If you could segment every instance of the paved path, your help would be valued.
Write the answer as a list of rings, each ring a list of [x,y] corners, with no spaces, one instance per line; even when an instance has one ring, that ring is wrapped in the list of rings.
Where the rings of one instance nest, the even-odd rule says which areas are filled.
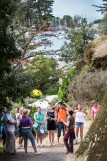
[[[24,152],[24,149],[22,148],[18,149],[20,148],[17,148],[17,154],[16,156],[12,156],[8,155],[0,157],[0,160],[3,161],[26,161],[24,160],[29,161],[65,161],[66,159],[66,154],[65,156],[66,149],[63,143],[63,139],[61,138],[60,142],[61,142],[59,146],[57,144],[57,140],[55,140],[56,145],[52,147],[46,146],[47,145],[48,145],[48,138],[46,137],[43,142],[43,143],[45,146],[46,147],[44,147],[39,148],[38,146],[38,151],[42,152],[43,153],[39,155],[35,155],[33,152],[33,150],[30,143],[29,142],[28,151],[31,154],[28,156],[26,156]],[[91,122],[92,121],[87,120],[85,124],[84,133],[85,135],[90,126]],[[76,151],[79,145],[79,144],[75,145],[74,146],[74,150]],[[57,138],[55,135],[55,139]],[[18,147],[18,145],[16,146]]]

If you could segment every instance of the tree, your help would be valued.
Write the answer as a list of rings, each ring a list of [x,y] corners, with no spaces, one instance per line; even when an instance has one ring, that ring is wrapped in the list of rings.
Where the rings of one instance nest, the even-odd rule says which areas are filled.
[[[97,5],[92,5],[94,6],[100,9],[97,10],[97,11],[102,13],[103,14],[107,12],[107,0],[102,0],[103,3],[99,6]]]
[[[57,63],[56,62],[54,59],[50,59],[42,57],[40,58],[35,58],[31,63],[29,62],[25,69],[21,66],[17,69],[13,71],[5,77],[5,86],[7,89],[7,96],[12,99],[10,100],[18,101],[22,99],[23,98],[27,98],[25,97],[30,96],[32,90],[37,89],[41,90],[43,94],[48,94],[47,92],[47,88],[53,87],[53,89],[55,85],[56,86],[58,79]],[[57,89],[58,91],[58,86]]]
[[[1,107],[6,100],[7,96],[8,97],[15,100],[15,99],[20,98],[27,95],[31,89],[33,85],[32,84],[32,79],[30,79],[30,76],[35,78],[34,76],[34,72],[32,73],[27,72],[27,73],[21,69],[20,68],[20,64],[19,62],[24,59],[26,59],[25,56],[27,52],[29,44],[34,36],[35,35],[45,30],[47,30],[52,14],[52,9],[51,7],[54,1],[52,0],[37,0],[23,0],[25,1],[19,0],[5,0],[0,2],[0,54],[2,59],[0,59],[0,72],[1,76],[0,85],[0,105]],[[30,31],[30,37],[28,39],[25,35],[25,33]],[[36,22],[38,15],[41,22]],[[32,27],[35,23],[35,31],[32,30]],[[15,69],[14,66],[15,62],[17,64]],[[31,32],[35,32],[32,34]],[[36,47],[38,46],[37,44]]]
[[[77,61],[78,59],[82,59],[83,57],[84,51],[86,47],[86,46],[90,41],[94,39],[95,35],[95,31],[92,27],[92,24],[88,24],[86,18],[83,18],[81,21],[81,26],[77,28],[76,28],[69,33],[68,40],[70,41],[69,43],[65,43],[61,50],[62,50],[62,57],[64,57],[65,61]]]
[[[102,13],[103,14],[103,18],[99,21],[101,22],[97,24],[99,24],[99,32],[104,35],[107,35],[107,0],[102,0],[103,3],[99,6],[95,5],[92,6],[99,8],[97,10],[97,11]]]
[[[1,56],[0,63],[0,75],[2,79],[0,79],[0,106],[2,107],[4,102],[7,95],[5,83],[4,78],[9,74],[7,73],[11,72],[11,62],[20,58],[21,54],[21,53],[16,47],[16,45],[12,34],[11,25],[15,10],[16,10],[16,0],[5,0],[0,2],[0,58]]]

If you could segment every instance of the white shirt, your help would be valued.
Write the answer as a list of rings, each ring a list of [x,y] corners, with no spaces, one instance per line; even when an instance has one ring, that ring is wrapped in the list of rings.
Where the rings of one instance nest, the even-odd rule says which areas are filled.
[[[84,123],[84,121],[85,121],[83,112],[78,112],[77,110],[75,117],[75,122],[80,122]]]
[[[16,119],[17,123],[17,126],[21,125],[20,124],[20,120],[22,117],[22,115],[20,115],[19,118]],[[20,113],[17,113],[16,116],[17,117]]]
[[[12,133],[16,132],[15,131],[15,126],[13,125],[8,124],[7,121],[11,121],[9,122],[14,123],[15,120],[14,119],[12,116],[12,114],[8,112],[6,115],[6,130]]]

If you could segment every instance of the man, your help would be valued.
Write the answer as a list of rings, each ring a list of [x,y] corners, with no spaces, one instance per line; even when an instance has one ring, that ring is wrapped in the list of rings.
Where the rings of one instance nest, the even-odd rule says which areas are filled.
[[[15,128],[16,122],[13,117],[11,113],[10,113],[12,109],[13,105],[11,103],[7,103],[7,111],[5,115],[5,121],[6,135],[6,149],[9,154],[14,155],[16,154],[15,141]]]
[[[66,122],[67,109],[62,106],[62,102],[58,102],[55,106],[56,106],[57,118],[57,125],[58,131],[57,135],[58,139],[58,145],[59,143],[59,139],[61,135],[61,131],[63,130],[63,137],[65,132],[65,127],[63,122]]]

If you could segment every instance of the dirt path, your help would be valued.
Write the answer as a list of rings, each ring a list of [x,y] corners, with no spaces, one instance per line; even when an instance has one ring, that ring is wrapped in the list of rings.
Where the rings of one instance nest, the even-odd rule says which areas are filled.
[[[63,143],[63,138],[61,138],[60,142],[61,142],[59,146],[57,144],[57,138],[55,135],[55,141],[56,145],[52,147],[51,147],[45,145],[48,145],[48,138],[46,137],[43,142],[43,144],[46,146],[44,147],[39,148],[38,146],[38,151],[42,152],[43,153],[39,155],[35,155],[33,152],[33,150],[30,143],[29,142],[28,151],[31,154],[28,156],[26,156],[24,152],[24,149],[22,148],[18,149],[17,147],[17,155],[15,156],[5,155],[7,156],[2,156],[2,159],[0,156],[0,160],[3,161],[25,161],[23,160],[30,161],[62,161],[66,160],[66,154],[65,156],[66,149]],[[85,135],[90,126],[91,122],[92,121],[87,120],[85,124],[84,131],[84,135]],[[74,146],[74,150],[76,151],[79,145],[79,144],[75,145]]]

